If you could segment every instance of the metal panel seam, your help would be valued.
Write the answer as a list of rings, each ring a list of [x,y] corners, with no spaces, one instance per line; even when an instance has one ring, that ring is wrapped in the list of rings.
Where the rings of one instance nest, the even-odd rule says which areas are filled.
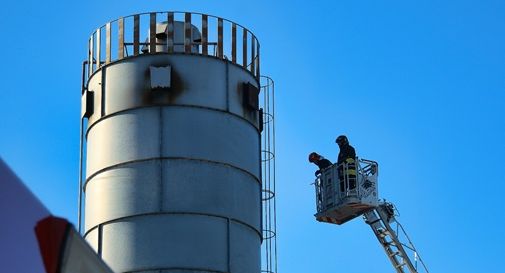
[[[157,267],[149,268],[151,267],[146,267],[144,268],[143,268],[131,271],[125,271],[122,273],[135,273],[149,271],[157,270],[159,271],[172,270],[187,271],[191,273],[197,271],[201,272],[220,273],[230,273],[226,271],[221,271],[212,269],[200,268],[193,267],[189,268],[189,267],[184,268],[174,267]]]
[[[100,223],[92,227],[84,233],[83,237],[86,238],[89,233],[90,233],[99,227],[105,225],[107,225],[134,218],[142,217],[146,216],[163,215],[195,215],[209,217],[213,217],[222,219],[237,223],[246,227],[256,232],[261,240],[262,236],[261,231],[257,229],[253,226],[249,224],[238,219],[228,217],[216,214],[205,213],[193,212],[152,212],[150,213],[142,213],[125,216],[106,221]]]
[[[247,119],[237,114],[223,110],[204,106],[192,105],[183,104],[171,105],[167,105],[160,106],[163,107],[182,107],[202,109],[228,114],[234,117],[244,121],[254,128],[260,136],[261,133],[256,125]],[[136,110],[146,108],[160,107],[159,105],[149,105],[147,106],[142,106],[134,107],[123,110],[118,111],[101,117],[94,122],[90,125],[88,125],[85,136],[87,140],[89,133],[94,126],[102,121],[111,117],[125,113],[131,110]]]
[[[253,73],[247,69],[246,69],[241,65],[232,63],[231,60],[226,59],[222,59],[215,57],[212,55],[203,55],[189,54],[174,52],[175,53],[155,52],[157,53],[153,53],[147,54],[134,56],[134,55],[124,57],[123,59],[112,61],[108,64],[104,64],[100,67],[95,70],[88,78],[89,81],[99,70],[100,72],[102,68],[103,68],[123,62],[129,61],[129,59],[136,58],[149,57],[163,55],[171,56],[172,55],[190,56],[194,57],[211,58],[217,61],[224,61],[236,66],[238,68],[240,68],[250,74],[257,83],[259,87],[260,85],[259,78]]]
[[[261,180],[255,175],[248,171],[239,167],[232,165],[228,163],[216,161],[205,159],[192,158],[178,157],[156,157],[152,158],[141,159],[128,161],[127,161],[109,166],[101,169],[97,171],[91,175],[87,178],[84,184],[83,191],[85,194],[87,185],[94,177],[102,173],[115,168],[119,167],[128,166],[129,164],[136,163],[152,161],[158,160],[162,161],[163,160],[181,160],[196,161],[210,163],[227,166],[232,168],[243,172],[254,178],[255,181],[261,186]]]

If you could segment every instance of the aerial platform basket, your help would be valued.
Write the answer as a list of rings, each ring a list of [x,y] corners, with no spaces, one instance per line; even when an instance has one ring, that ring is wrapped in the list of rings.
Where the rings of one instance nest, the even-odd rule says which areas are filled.
[[[349,163],[335,164],[323,170],[319,176],[315,179],[316,203],[317,212],[315,215],[316,219],[321,222],[326,222],[340,225],[361,215],[370,210],[375,208],[379,204],[378,195],[378,163],[370,160],[356,158],[355,162]]]

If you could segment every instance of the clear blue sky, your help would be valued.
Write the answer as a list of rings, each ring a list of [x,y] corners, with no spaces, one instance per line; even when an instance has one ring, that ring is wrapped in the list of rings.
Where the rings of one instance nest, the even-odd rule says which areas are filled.
[[[361,272],[394,272],[369,227],[360,219],[339,226],[317,223],[314,218],[313,167],[307,161],[308,152],[317,151],[334,161],[338,151],[334,141],[337,135],[346,133],[361,157],[377,160],[381,164],[380,195],[396,203],[402,214],[400,218],[432,272],[503,272],[504,224],[505,161],[505,2],[501,0],[449,1],[184,1],[19,1],[3,2],[0,17],[2,64],[0,68],[0,155],[54,214],[76,221],[78,164],[81,62],[86,57],[86,44],[90,33],[103,23],[121,16],[145,11],[188,10],[222,16],[247,26],[256,34],[262,45],[262,71],[276,81],[277,122],[279,272]]]

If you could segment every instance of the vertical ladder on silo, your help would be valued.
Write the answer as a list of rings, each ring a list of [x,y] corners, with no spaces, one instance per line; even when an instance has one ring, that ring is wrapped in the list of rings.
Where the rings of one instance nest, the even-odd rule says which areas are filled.
[[[390,225],[391,222],[396,221],[394,217],[393,207],[392,204],[386,203],[384,202],[374,209],[367,212],[364,215],[366,223],[370,225],[374,233],[384,249],[393,266],[398,273],[404,273],[408,272],[413,273],[418,273],[417,269],[411,261],[398,237],[398,235]],[[416,251],[413,255],[417,255]]]

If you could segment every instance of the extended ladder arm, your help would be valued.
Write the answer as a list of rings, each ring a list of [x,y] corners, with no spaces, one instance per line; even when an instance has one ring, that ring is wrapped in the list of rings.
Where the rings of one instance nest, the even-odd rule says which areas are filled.
[[[394,207],[392,203],[382,202],[376,208],[365,213],[364,216],[366,223],[370,225],[374,233],[381,244],[397,273],[412,273],[429,272],[419,255],[413,244],[408,237],[400,223],[396,220],[394,212]],[[404,235],[407,242],[405,243],[401,242],[399,238],[399,232]],[[414,258],[414,264],[407,253],[408,251],[413,252]],[[419,261],[422,266],[420,269],[425,271],[418,271],[417,261]],[[391,223],[396,223],[396,231],[392,228]]]

